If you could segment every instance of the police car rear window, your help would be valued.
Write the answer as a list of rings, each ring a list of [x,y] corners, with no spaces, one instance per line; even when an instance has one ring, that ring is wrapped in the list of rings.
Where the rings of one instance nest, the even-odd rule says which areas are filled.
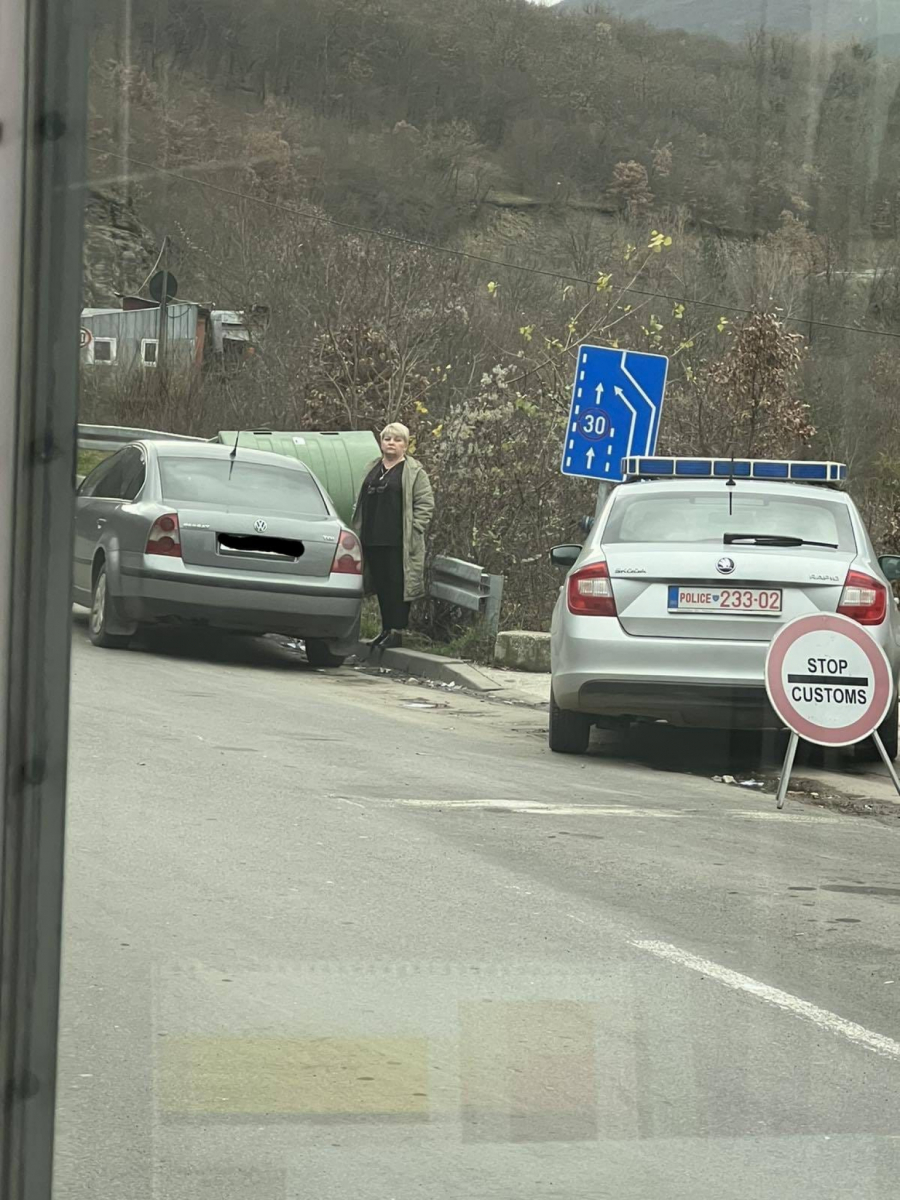
[[[716,494],[692,492],[671,489],[653,494],[642,493],[638,484],[634,491],[620,491],[601,537],[604,544],[643,543],[701,543],[722,545],[725,533],[795,537],[835,545],[839,551],[856,552],[856,544],[849,515],[844,504],[806,495],[763,495],[736,488],[731,491],[731,512],[726,488]],[[823,553],[821,547],[793,547],[793,552]]]

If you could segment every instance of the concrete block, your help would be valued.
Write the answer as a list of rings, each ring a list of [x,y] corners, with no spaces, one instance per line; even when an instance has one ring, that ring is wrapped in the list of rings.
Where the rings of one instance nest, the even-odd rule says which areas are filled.
[[[546,633],[520,630],[501,632],[496,639],[494,657],[496,664],[508,669],[527,672],[546,673],[550,671],[550,634]]]

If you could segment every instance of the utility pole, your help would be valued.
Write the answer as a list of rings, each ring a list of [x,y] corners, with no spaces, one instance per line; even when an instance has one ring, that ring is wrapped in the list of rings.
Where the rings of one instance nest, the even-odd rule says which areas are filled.
[[[168,234],[164,238],[161,256],[162,284],[159,307],[157,366],[159,373],[165,373],[167,358],[168,314],[167,315],[169,278],[168,269]]]

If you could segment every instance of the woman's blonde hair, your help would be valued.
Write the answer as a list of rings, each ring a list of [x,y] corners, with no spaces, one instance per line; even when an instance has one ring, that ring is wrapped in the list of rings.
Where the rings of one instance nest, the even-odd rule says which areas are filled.
[[[402,438],[408,445],[410,441],[410,431],[405,425],[399,422],[391,422],[381,432],[381,439],[388,435]]]

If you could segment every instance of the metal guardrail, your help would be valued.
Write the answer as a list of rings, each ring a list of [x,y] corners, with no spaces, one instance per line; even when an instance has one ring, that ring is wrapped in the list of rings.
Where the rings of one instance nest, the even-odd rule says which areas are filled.
[[[80,449],[107,450],[114,451],[135,441],[148,440],[188,441],[203,442],[207,439],[146,429],[86,424],[78,424],[78,444]]]
[[[494,638],[498,633],[504,581],[504,576],[487,574],[481,566],[445,556],[437,556],[432,562],[432,577],[429,593],[431,597],[483,615],[487,630]]]

